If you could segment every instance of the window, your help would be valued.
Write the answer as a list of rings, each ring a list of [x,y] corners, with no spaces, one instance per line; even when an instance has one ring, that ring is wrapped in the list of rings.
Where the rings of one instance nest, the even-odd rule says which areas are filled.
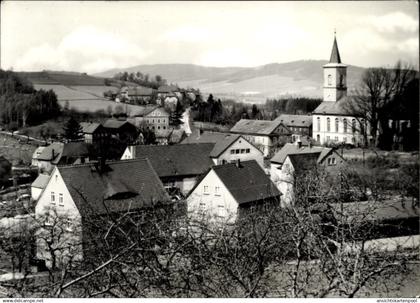
[[[47,214],[45,220],[45,226],[52,226],[54,224],[54,220],[51,215],[52,214]]]
[[[54,204],[55,204],[55,193],[53,192],[51,192],[51,203]]]
[[[241,149],[240,152],[241,154],[245,153],[245,149]]]
[[[332,165],[336,165],[336,158],[334,157],[332,158],[331,159],[331,163]]]
[[[352,133],[355,133],[356,131],[356,120],[354,119],[352,119]]]
[[[326,136],[327,141],[329,142],[330,140],[330,136]]]
[[[203,189],[204,194],[209,194],[209,190],[208,186],[204,186]]]
[[[230,149],[230,154],[235,154],[235,150],[233,148],[231,151]]]
[[[240,153],[240,149],[236,149],[236,154],[239,154]]]
[[[346,143],[347,141],[347,137],[343,137],[343,142]]]
[[[332,75],[328,75],[328,85],[331,86],[332,84]]]
[[[335,135],[334,141],[338,142],[337,141],[339,140],[337,135],[336,137]]]
[[[317,127],[318,131],[321,131],[321,128],[320,117],[317,117]]]
[[[335,120],[335,132],[339,132],[339,120],[337,117]]]
[[[57,183],[58,179],[58,175],[55,175],[55,180]]]
[[[156,120],[159,122],[157,123],[160,123],[160,119]]]
[[[246,153],[250,153],[250,149],[248,149],[250,148],[246,149]]]
[[[163,129],[166,129],[166,126],[163,126]]]
[[[328,116],[327,121],[327,131],[330,132],[330,119]]]
[[[340,75],[340,87],[343,87],[344,85],[344,75]]]
[[[318,139],[316,139],[318,143],[319,141],[320,143],[320,135],[318,134],[316,138]]]
[[[59,204],[60,206],[64,206],[63,195],[62,193],[59,193]]]
[[[346,133],[347,133],[347,119],[343,119],[343,132]]]
[[[215,189],[215,194],[216,196],[220,196],[220,187],[216,186]]]
[[[159,129],[160,129],[160,126],[156,127]]]

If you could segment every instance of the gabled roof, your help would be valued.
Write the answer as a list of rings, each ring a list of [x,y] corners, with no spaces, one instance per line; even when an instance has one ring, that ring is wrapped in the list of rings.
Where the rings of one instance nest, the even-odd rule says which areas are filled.
[[[190,144],[168,145],[139,145],[135,146],[135,158],[148,158],[159,177],[191,176],[196,176],[206,172],[207,169],[213,165],[210,155],[215,143],[203,143],[201,144]]]
[[[244,134],[270,135],[272,134],[277,127],[281,125],[280,121],[259,120],[241,119],[231,128],[230,132]]]
[[[81,122],[80,125],[82,126],[83,132],[84,133],[91,134],[95,132],[101,125],[100,123],[88,122]]]
[[[67,143],[55,142],[45,147],[37,158],[38,160],[49,161],[53,164],[59,164],[60,160],[64,157],[71,158],[76,158],[85,156],[89,156],[90,152],[89,151],[89,146],[84,142],[71,142]]]
[[[39,174],[39,175],[31,185],[31,187],[39,188],[40,189],[44,189],[48,183],[49,179],[50,179],[50,175],[44,174]]]
[[[336,38],[335,36],[334,39],[333,46],[332,50],[329,63],[341,63],[341,58],[339,52],[337,43]]]
[[[92,213],[99,214],[105,214],[109,212],[123,212],[129,210],[137,210],[146,207],[152,206],[159,202],[164,202],[168,201],[168,197],[158,176],[147,159],[135,159],[110,162],[105,164],[105,169],[101,172],[98,167],[91,164],[78,165],[57,167],[69,191],[71,196],[82,216]]]
[[[286,159],[287,155],[306,154],[317,154],[318,156],[318,163],[320,163],[332,150],[332,148],[323,147],[317,146],[302,146],[300,147],[296,144],[286,143],[282,148],[282,149],[275,154],[270,160],[270,162],[274,163],[283,164]]]
[[[113,119],[109,119],[102,125],[106,128],[116,129],[120,128],[126,124],[128,124],[134,127],[134,125],[129,122],[125,120],[124,121]]]
[[[281,194],[277,188],[255,160],[240,162],[239,165],[235,163],[214,166],[212,169],[220,179],[235,199],[239,205],[252,202],[261,201],[261,200],[279,197]]]
[[[204,132],[203,134],[193,133],[188,137],[181,142],[181,144],[198,143],[216,143],[209,157],[217,157],[221,154],[235,142],[240,138],[246,141],[248,141],[239,134],[234,134],[218,132]],[[260,150],[256,148],[258,151]]]
[[[159,87],[158,90],[159,93],[164,93],[177,92],[181,90],[177,87],[172,85],[163,85]]]
[[[155,134],[156,138],[167,138],[169,143],[179,143],[179,142],[182,138],[184,135],[185,131],[182,129],[164,129],[166,130],[161,129],[157,129],[156,131],[155,129]]]
[[[169,114],[165,109],[155,105],[149,105],[145,106],[139,106],[131,107],[130,109],[129,116],[132,117],[142,117],[146,116],[155,110],[158,109],[162,110],[165,114],[169,116]]]
[[[152,88],[137,86],[135,87],[129,87],[125,89],[125,90],[129,96],[152,96],[155,90]]]
[[[310,115],[299,115],[281,114],[281,115],[274,120],[274,121],[282,123],[287,126],[290,127],[310,127],[312,124],[312,116]]]
[[[318,160],[321,153],[322,152],[319,152],[315,153],[310,153],[292,154],[288,155],[289,158],[293,166],[295,173],[299,174],[309,170],[311,170],[317,167]]]

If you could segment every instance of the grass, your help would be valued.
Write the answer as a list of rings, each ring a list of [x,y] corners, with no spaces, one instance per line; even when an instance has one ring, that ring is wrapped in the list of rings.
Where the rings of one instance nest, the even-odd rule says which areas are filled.
[[[37,147],[36,145],[27,144],[23,142],[19,142],[19,140],[3,134],[0,134],[0,154],[10,161],[15,165],[20,164],[25,164],[30,165],[33,153]]]

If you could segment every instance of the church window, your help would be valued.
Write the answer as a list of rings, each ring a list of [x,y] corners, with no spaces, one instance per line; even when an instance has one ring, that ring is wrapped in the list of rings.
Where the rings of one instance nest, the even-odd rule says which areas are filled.
[[[332,85],[332,76],[330,75],[328,75],[328,84],[329,86]]]
[[[320,117],[317,117],[317,127],[318,131],[321,131],[321,128]]]
[[[330,132],[330,119],[328,116],[327,121],[327,131]]]
[[[335,120],[335,132],[339,132],[339,120],[337,117]]]
[[[347,119],[343,119],[343,132],[346,133],[347,133]]]
[[[344,75],[340,75],[340,87],[343,87],[344,85]]]

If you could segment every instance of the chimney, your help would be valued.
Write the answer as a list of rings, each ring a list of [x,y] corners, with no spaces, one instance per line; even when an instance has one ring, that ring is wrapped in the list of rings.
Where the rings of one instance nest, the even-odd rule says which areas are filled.
[[[96,166],[98,172],[101,173],[105,171],[105,158],[104,158],[100,156],[98,158],[97,168]]]
[[[300,139],[299,138],[296,142],[297,145],[299,149],[302,147],[302,143]]]
[[[237,168],[241,168],[241,164],[240,159],[237,159],[235,163],[235,164]]]
[[[197,139],[200,139],[201,135],[201,129],[198,128],[197,131]]]

